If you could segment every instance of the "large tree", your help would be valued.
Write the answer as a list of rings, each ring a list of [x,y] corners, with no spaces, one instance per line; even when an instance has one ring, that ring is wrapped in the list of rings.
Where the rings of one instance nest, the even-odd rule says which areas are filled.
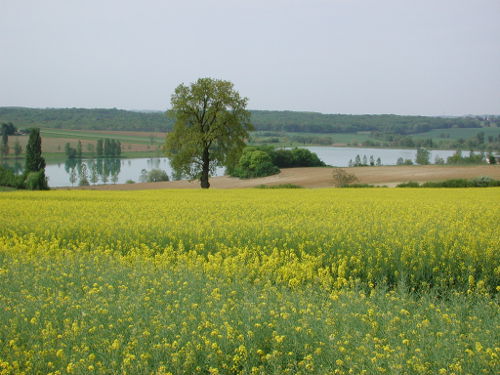
[[[250,123],[250,113],[246,110],[247,98],[242,97],[235,91],[231,82],[207,78],[202,78],[188,86],[182,84],[177,87],[171,98],[171,108],[168,113],[175,121],[173,129],[167,136],[165,142],[165,152],[176,174],[186,176],[192,179],[200,178],[201,188],[209,188],[209,176],[215,172],[215,168],[219,166],[231,167],[237,163],[249,131],[253,129]]]

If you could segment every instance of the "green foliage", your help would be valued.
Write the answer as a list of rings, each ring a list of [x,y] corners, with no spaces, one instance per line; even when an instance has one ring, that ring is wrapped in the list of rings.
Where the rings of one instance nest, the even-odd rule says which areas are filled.
[[[101,154],[100,155],[106,157],[119,157],[121,154],[121,143],[119,140],[106,138],[107,139],[101,140],[102,150]],[[99,154],[99,146],[100,148],[99,143],[97,144],[98,154]]]
[[[96,153],[97,157],[99,157],[103,156],[104,152],[103,141],[103,139],[98,139],[97,142],[96,149]]]
[[[25,185],[27,189],[34,190],[48,190],[48,183],[45,174],[45,161],[41,154],[42,153],[41,144],[40,129],[34,128],[30,130],[28,142],[26,148],[26,161],[24,174],[25,178]]]
[[[450,179],[442,181],[430,181],[420,184],[417,182],[411,182],[403,183],[396,186],[399,187],[407,187],[416,188],[420,187],[427,188],[463,188],[486,187],[493,187],[500,186],[500,180],[496,180],[491,178],[487,176],[483,176],[472,179]]]
[[[299,132],[328,133],[340,133],[364,131],[378,131],[387,133],[410,134],[422,133],[434,129],[461,128],[478,128],[484,125],[491,125],[500,124],[500,117],[496,116],[484,117],[460,117],[450,118],[419,116],[375,115],[357,115],[325,114],[310,112],[272,111],[252,111],[252,121],[257,130]]]
[[[272,149],[268,152],[271,157],[273,164],[280,168],[305,167],[310,167],[325,166],[325,163],[320,160],[316,153],[314,153],[307,149],[303,148],[295,148],[290,150],[288,149],[277,149],[279,150]]]
[[[15,134],[17,130],[15,126],[10,122],[6,123],[2,123],[0,130],[0,133],[3,135],[13,135]]]
[[[260,189],[300,189],[304,187],[294,184],[287,183],[289,184],[270,185],[266,185],[262,184],[262,185],[255,186],[255,188]]]
[[[407,188],[405,187],[413,188],[420,187],[420,184],[418,182],[410,181],[408,182],[402,183],[397,185],[396,187]]]
[[[463,156],[461,150],[457,150],[455,154],[447,158],[447,164],[457,165],[466,164],[485,164],[486,162],[485,156],[484,153],[475,153],[472,151],[469,152],[469,156]]]
[[[271,146],[250,146],[245,148],[241,157],[235,168],[228,168],[228,172],[231,176],[245,178],[263,177],[279,173],[279,168],[306,167],[325,166],[324,162],[321,161],[316,154],[306,149],[301,148],[287,149],[275,149]]]
[[[82,157],[82,152],[83,154],[82,148],[82,144],[80,139],[77,144],[76,155],[77,157],[81,159]]]
[[[351,159],[349,162],[349,167],[353,167],[374,166],[381,166],[382,164],[380,157],[375,160],[374,156],[370,154],[369,161],[368,163],[368,159],[366,155],[363,155],[363,159],[358,153],[355,158],[354,163]]]
[[[0,165],[0,186],[5,186],[14,188],[19,189],[23,189],[24,187],[24,177],[22,176],[17,176],[13,171],[8,168],[4,167]]]
[[[416,158],[415,160],[417,164],[422,165],[426,165],[430,164],[430,153],[427,149],[423,148],[418,148],[416,154]]]
[[[356,184],[350,184],[346,186],[342,186],[345,188],[370,188],[387,187],[385,186],[379,186],[368,184],[364,184],[358,183]]]
[[[231,171],[231,175],[235,177],[248,178],[263,177],[279,173],[279,168],[273,164],[272,160],[269,154],[263,151],[252,148],[245,148],[241,157],[236,167]]]
[[[45,175],[45,170],[43,169],[36,172],[29,172],[26,176],[25,183],[26,189],[31,190],[49,190],[48,186],[47,179]]]
[[[65,154],[67,158],[72,159],[76,158],[77,156],[77,150],[71,147],[70,143],[68,141],[65,145]]]
[[[410,159],[404,159],[401,157],[397,159],[396,165],[413,165],[413,161]]]
[[[163,112],[140,112],[115,109],[98,109],[66,108],[62,109],[50,108],[43,109],[16,107],[0,107],[0,119],[11,121],[22,124],[28,127],[42,127],[66,129],[109,130],[152,131],[164,131],[171,129],[173,122],[166,119]]]
[[[79,186],[89,186],[87,167],[86,164],[82,163],[80,168],[79,175]]]
[[[120,157],[121,153],[121,142],[116,139],[104,138],[106,139],[98,139],[96,142],[96,157]],[[83,156],[82,148],[82,144],[80,139],[77,144],[77,149],[71,147],[70,143],[65,143],[65,153],[67,158],[72,159],[81,159]],[[89,143],[87,148],[90,150],[93,149],[93,145]]]
[[[44,159],[41,155],[42,152],[41,145],[40,129],[34,128],[30,130],[29,139],[26,148],[26,158],[25,173],[33,172],[37,172],[44,169],[46,164]]]
[[[15,156],[19,156],[22,152],[22,147],[18,141],[16,141],[14,145],[14,150]]]
[[[357,115],[325,114],[310,112],[278,111],[251,111],[251,122],[257,130],[277,132],[322,133],[353,133],[362,131],[404,134],[414,134],[432,131],[436,128],[438,132],[454,129],[459,130],[463,128],[480,129],[488,136],[487,130],[500,125],[500,116],[456,117],[450,118],[419,116],[377,115]],[[0,119],[37,127],[47,127],[71,129],[120,130],[153,131],[166,131],[173,128],[174,121],[165,117],[162,112],[141,112],[112,109],[88,109],[76,108],[56,109],[52,108],[42,109],[15,107],[0,107]],[[302,143],[301,138],[296,141]],[[417,146],[413,144],[407,147]]]
[[[153,169],[148,172],[147,170],[143,169],[139,178],[140,182],[154,182],[169,181],[169,178],[167,174],[164,170],[157,169]]]
[[[246,110],[247,98],[243,98],[235,91],[231,82],[207,78],[202,78],[188,86],[182,84],[177,87],[171,99],[171,108],[168,112],[169,117],[175,120],[172,132],[168,133],[165,142],[164,150],[176,174],[181,174],[192,179],[200,179],[202,189],[210,186],[208,179],[217,166],[225,166],[231,168],[237,164],[249,133],[253,128],[250,122],[250,113]]]

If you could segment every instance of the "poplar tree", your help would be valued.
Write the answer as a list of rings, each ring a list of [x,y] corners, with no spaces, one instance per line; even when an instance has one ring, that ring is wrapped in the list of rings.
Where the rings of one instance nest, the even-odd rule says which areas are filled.
[[[37,172],[45,169],[46,164],[44,158],[40,155],[42,154],[41,143],[40,129],[36,128],[30,129],[29,139],[26,148],[26,156],[25,173],[33,172]]]
[[[45,168],[46,164],[44,159],[42,156],[40,129],[34,128],[30,130],[28,142],[26,149],[25,178],[25,183],[27,188],[33,190],[44,190],[48,189],[47,179],[45,175]]]

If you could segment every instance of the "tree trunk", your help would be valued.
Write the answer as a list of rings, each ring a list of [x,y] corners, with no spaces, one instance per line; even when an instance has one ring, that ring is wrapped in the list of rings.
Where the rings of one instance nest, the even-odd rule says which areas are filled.
[[[201,188],[206,189],[210,188],[209,177],[209,161],[210,163],[209,156],[209,152],[208,147],[205,147],[203,151],[202,160],[203,165],[202,166],[202,172],[200,180],[201,184]]]

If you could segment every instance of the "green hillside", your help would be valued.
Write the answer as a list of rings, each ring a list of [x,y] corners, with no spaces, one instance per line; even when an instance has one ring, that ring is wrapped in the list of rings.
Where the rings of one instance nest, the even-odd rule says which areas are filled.
[[[310,133],[351,133],[363,131],[405,134],[413,134],[427,132],[435,129],[500,127],[500,116],[447,117],[410,116],[388,115],[362,115],[324,114],[313,112],[275,111],[265,111],[251,110],[251,120],[256,130],[267,131]],[[35,127],[68,129],[91,130],[150,131],[166,131],[172,128],[173,121],[166,116],[164,112],[141,112],[115,109],[49,108],[0,107],[0,123],[11,122],[19,128]]]

